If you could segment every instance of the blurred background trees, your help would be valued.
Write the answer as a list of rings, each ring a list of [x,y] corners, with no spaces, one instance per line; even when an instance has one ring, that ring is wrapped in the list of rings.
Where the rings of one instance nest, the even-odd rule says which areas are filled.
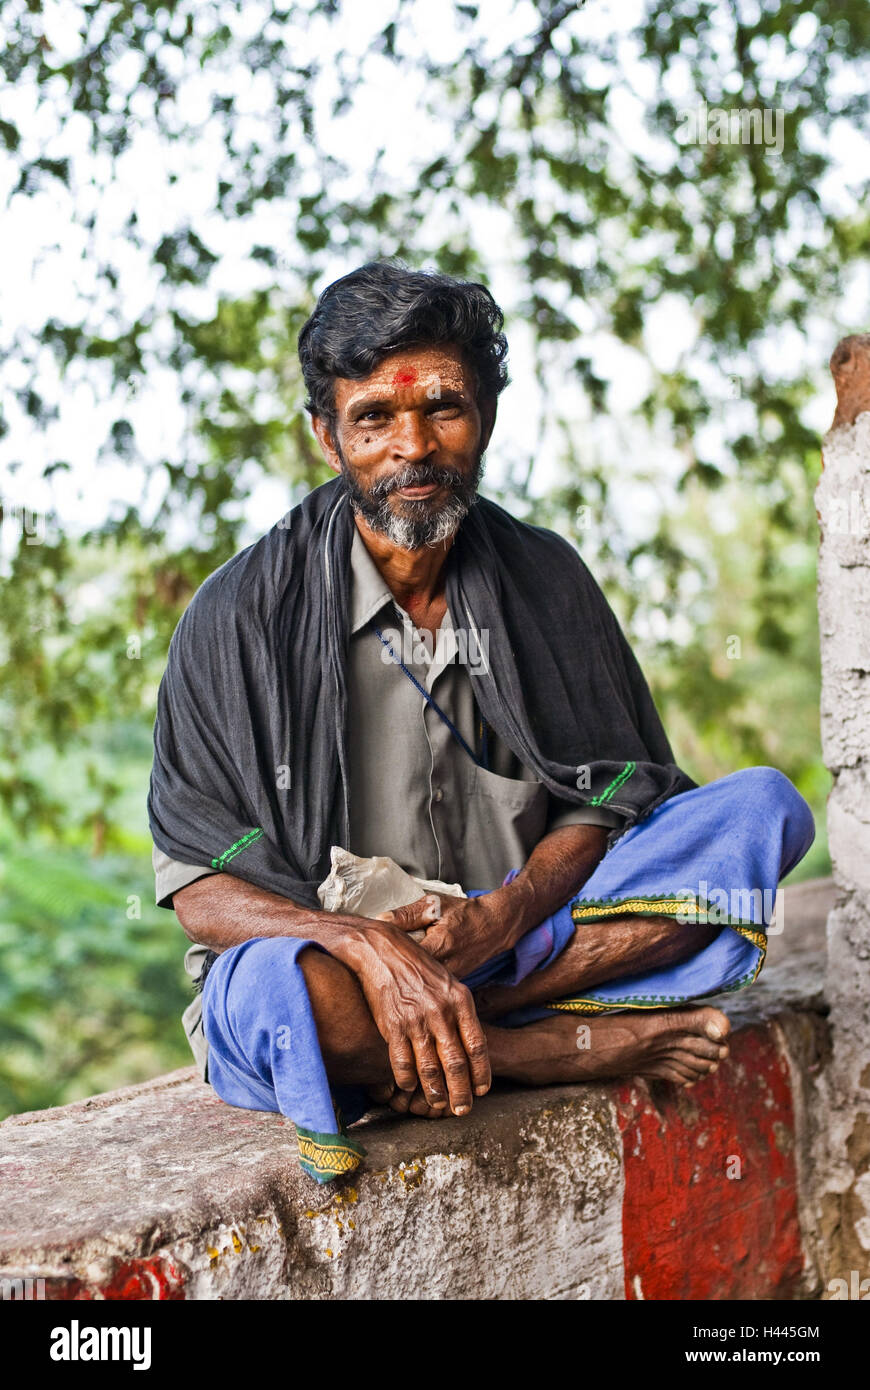
[[[870,8],[827,0],[606,0],[463,4],[419,0],[135,3],[5,0],[0,13],[0,183],[5,204],[0,343],[2,753],[0,757],[0,1108],[43,1106],[189,1061],[178,1018],[186,1000],[180,927],[153,904],[145,804],[155,694],[173,625],[200,581],[326,476],[304,413],[294,339],[324,284],[370,257],[395,256],[487,282],[506,312],[513,381],[488,458],[484,490],[523,516],[569,535],[606,589],[642,659],[681,763],[701,782],[759,761],[782,767],[823,817],[828,780],[819,755],[813,490],[831,398],[824,364],[842,334],[866,329],[870,297],[867,109],[870,86]],[[702,107],[780,112],[777,142],[687,141],[686,114]],[[801,873],[825,872],[824,823]]]

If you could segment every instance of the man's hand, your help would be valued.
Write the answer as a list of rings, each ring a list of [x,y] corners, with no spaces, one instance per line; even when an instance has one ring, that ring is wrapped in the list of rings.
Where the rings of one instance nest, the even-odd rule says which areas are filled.
[[[415,1092],[419,1084],[429,1105],[463,1114],[471,1107],[473,1096],[485,1094],[491,1083],[487,1043],[470,992],[407,934],[435,921],[441,908],[437,897],[430,896],[388,915],[389,921],[301,907],[282,897],[227,874],[216,874],[199,879],[173,895],[177,915],[190,939],[219,952],[254,937],[308,937],[343,964],[356,978],[379,1032],[387,1044],[395,1081],[403,1091]]]
[[[441,894],[436,921],[428,929],[420,945],[459,979],[465,978],[486,962],[517,945],[520,939],[565,903],[593,871],[605,852],[607,829],[589,824],[576,824],[553,830],[537,845],[519,874],[509,883],[479,897],[465,900]],[[424,905],[439,896],[430,894],[407,907],[381,916],[406,930],[424,923],[431,914]]]
[[[375,1023],[388,1047],[391,1067],[398,1087],[413,1094],[420,1085],[425,1101],[435,1110],[449,1106],[456,1116],[469,1112],[474,1095],[484,1095],[492,1084],[485,1033],[478,1019],[471,992],[441,963],[406,934],[421,923],[419,914],[401,909],[405,929],[385,920],[370,920],[330,949],[356,975]]]
[[[518,897],[502,888],[478,898],[462,898],[440,895],[440,911],[436,921],[429,927],[420,943],[424,950],[444,965],[453,976],[461,980],[484,963],[513,946],[527,928]],[[409,909],[400,909],[383,917],[406,930],[404,915]]]

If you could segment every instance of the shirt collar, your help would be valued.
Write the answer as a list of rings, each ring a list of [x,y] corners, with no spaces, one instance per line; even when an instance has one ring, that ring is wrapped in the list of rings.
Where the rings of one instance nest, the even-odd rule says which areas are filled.
[[[358,529],[354,523],[350,562],[351,577],[350,594],[350,635],[354,634],[362,627],[387,603],[392,603],[393,597],[388,586],[367,549]]]

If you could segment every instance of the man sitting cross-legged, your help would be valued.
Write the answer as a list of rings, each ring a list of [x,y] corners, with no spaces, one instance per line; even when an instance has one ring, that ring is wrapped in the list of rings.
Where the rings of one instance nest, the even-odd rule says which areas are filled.
[[[700,788],[677,767],[640,669],[609,607],[573,548],[554,533],[518,521],[477,492],[505,373],[501,314],[483,287],[385,265],[370,265],[327,288],[299,339],[315,435],[336,479],[313,491],[261,540],[219,570],[197,593],[176,631],[160,693],[150,805],[159,901],[172,906],[194,944],[187,967],[204,982],[185,1024],[204,1074],[227,1103],[287,1113],[296,1123],[304,1167],[322,1181],[356,1165],[362,1150],[346,1126],[378,1100],[425,1115],[465,1114],[498,1076],[534,1085],[636,1074],[691,1085],[727,1056],[728,1019],[718,1010],[692,1001],[749,983],[759,973],[775,886],[812,843],[812,816],[793,786],[774,768],[747,769]],[[319,896],[334,845],[360,856],[386,856],[434,889],[382,915],[323,910]],[[452,898],[448,880],[470,895]]]

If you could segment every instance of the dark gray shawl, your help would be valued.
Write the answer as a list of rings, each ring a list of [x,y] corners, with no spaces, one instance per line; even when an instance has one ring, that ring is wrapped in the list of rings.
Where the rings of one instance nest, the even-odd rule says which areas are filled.
[[[353,516],[341,478],[316,488],[265,536],[218,569],[198,590],[175,631],[158,697],[154,759],[148,805],[153,841],[171,858],[193,864],[210,864],[305,905],[318,907],[316,888],[329,872],[329,847],[348,844],[347,699],[345,677]],[[626,816],[611,840],[668,798],[697,785],[677,767],[645,679],[602,593],[572,545],[551,531],[521,522],[490,500],[479,498],[459,529],[446,563],[446,596],[454,629],[465,629],[470,651],[487,648],[474,633],[488,633],[488,669],[472,676],[478,706],[493,729],[550,790],[572,803],[608,805]]]

